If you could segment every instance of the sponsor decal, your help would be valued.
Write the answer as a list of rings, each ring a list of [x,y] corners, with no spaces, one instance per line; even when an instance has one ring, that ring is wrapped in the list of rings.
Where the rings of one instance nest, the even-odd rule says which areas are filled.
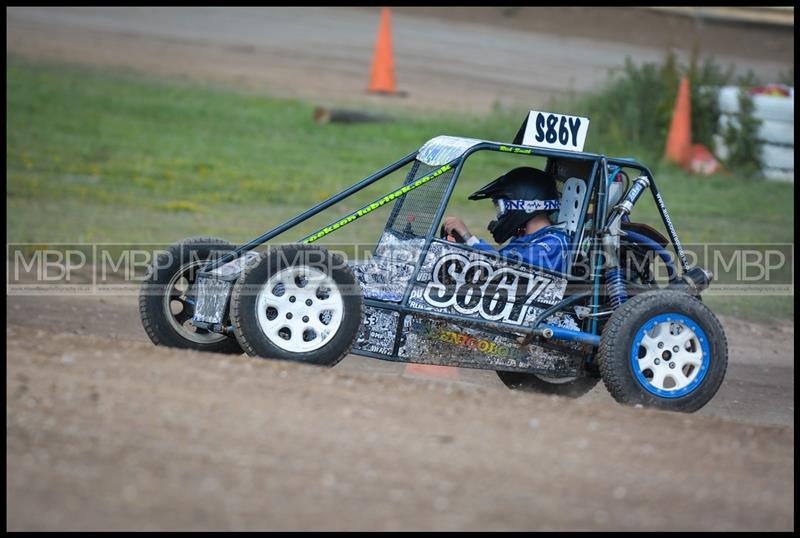
[[[689,265],[684,251],[677,237],[677,234],[672,223],[660,193],[656,193],[656,199],[665,221],[667,225],[670,236],[674,243],[674,247],[678,255],[681,260],[684,271]]]
[[[555,210],[560,208],[560,200],[521,200],[499,199],[498,202],[500,205],[500,212],[503,214],[508,211],[513,210],[521,210],[527,213],[532,213],[536,211],[547,210]]]
[[[499,344],[491,340],[482,338],[478,338],[462,333],[444,328],[439,328],[432,326],[426,326],[427,331],[424,335],[425,338],[438,341],[481,352],[486,354],[504,358],[509,356],[512,352],[512,348],[503,344]]]
[[[392,356],[393,352],[396,332],[399,319],[399,312],[391,311],[366,306],[363,313],[361,327],[357,336],[354,348],[375,353]]]
[[[516,147],[511,147],[503,145],[499,145],[499,151],[506,152],[521,154],[532,154],[532,149],[527,149]]]
[[[302,243],[311,243],[321,238],[392,201],[402,196],[448,171],[453,167],[449,164],[443,166],[430,174],[419,179],[392,192],[370,204],[365,206],[330,225],[303,239]]]

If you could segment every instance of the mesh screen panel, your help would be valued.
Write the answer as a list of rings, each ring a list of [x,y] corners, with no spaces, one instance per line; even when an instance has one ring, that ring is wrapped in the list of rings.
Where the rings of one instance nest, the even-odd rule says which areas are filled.
[[[455,170],[453,167],[452,169],[431,180],[427,183],[411,191],[395,202],[387,227],[394,231],[410,235],[425,237],[433,225],[444,194]],[[429,174],[440,167],[427,165],[416,160],[404,183],[409,184]]]

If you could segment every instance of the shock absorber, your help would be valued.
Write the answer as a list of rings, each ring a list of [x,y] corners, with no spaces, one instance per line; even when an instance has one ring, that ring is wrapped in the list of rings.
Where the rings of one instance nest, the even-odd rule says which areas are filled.
[[[606,264],[604,273],[609,304],[613,310],[623,304],[628,298],[624,274],[619,262],[619,239],[622,219],[629,214],[633,206],[645,189],[649,187],[651,181],[645,176],[641,176],[636,179],[621,203],[615,206],[602,238]]]
[[[606,290],[608,297],[610,306],[615,309],[624,303],[628,299],[623,270],[618,266],[613,266],[606,269],[604,274],[606,285]]]
[[[612,232],[603,235],[602,239],[605,262],[603,272],[608,302],[612,309],[615,309],[624,303],[628,298],[624,272],[619,261],[619,236]]]

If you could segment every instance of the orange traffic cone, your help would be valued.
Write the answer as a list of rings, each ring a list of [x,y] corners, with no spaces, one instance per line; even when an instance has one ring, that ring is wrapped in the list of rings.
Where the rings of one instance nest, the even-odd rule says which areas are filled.
[[[396,94],[396,87],[392,47],[390,19],[390,12],[389,8],[382,8],[381,21],[377,39],[375,51],[368,90],[370,92],[389,94]]]
[[[667,140],[665,155],[668,159],[680,165],[686,164],[691,143],[691,105],[689,89],[689,82],[687,77],[682,78],[677,96]]]

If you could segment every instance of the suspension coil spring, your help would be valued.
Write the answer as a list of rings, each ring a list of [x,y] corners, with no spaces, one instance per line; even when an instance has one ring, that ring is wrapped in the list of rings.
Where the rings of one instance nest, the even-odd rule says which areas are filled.
[[[613,267],[605,271],[606,288],[609,299],[609,303],[613,309],[615,309],[624,303],[628,297],[622,269],[618,267]]]

